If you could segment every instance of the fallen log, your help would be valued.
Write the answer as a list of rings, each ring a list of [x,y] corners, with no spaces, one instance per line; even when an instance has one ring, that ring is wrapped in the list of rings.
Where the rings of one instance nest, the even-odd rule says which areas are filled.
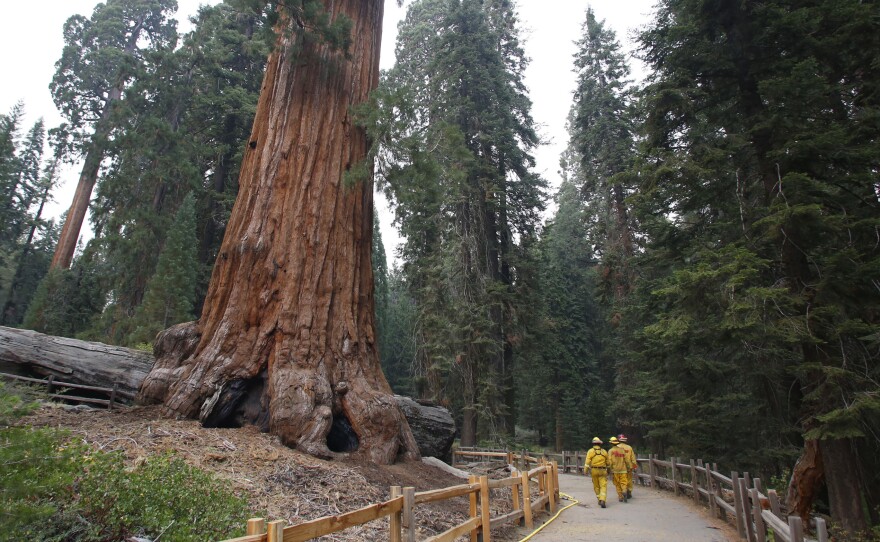
[[[152,355],[148,352],[98,343],[48,335],[28,330],[17,329],[0,326],[0,371],[25,376],[52,377],[72,383],[107,388],[117,387],[117,395],[130,400],[134,398],[141,383],[148,373],[153,361]]]

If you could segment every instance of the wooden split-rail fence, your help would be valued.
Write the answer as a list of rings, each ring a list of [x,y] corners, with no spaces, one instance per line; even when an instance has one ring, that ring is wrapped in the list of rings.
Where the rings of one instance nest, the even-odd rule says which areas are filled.
[[[429,491],[417,492],[411,487],[394,486],[390,488],[390,499],[343,514],[323,517],[291,526],[284,521],[267,522],[262,518],[247,520],[246,536],[228,540],[223,542],[300,542],[337,532],[388,517],[388,540],[392,542],[416,542],[417,527],[414,510],[418,506],[459,497],[469,498],[468,520],[434,536],[424,538],[421,542],[451,542],[460,536],[467,535],[472,542],[490,542],[491,529],[508,524],[519,524],[531,529],[537,516],[543,513],[555,514],[560,500],[557,463],[528,456],[523,462],[537,464],[535,468],[512,473],[508,478],[490,480],[487,476],[469,476],[468,483]],[[511,512],[492,518],[490,511],[490,489],[511,488]],[[532,496],[532,485],[537,487],[537,498]]]
[[[639,458],[640,471],[638,475],[640,482],[651,487],[670,490],[676,495],[689,495],[698,504],[705,504],[716,517],[733,521],[741,538],[750,542],[767,542],[772,531],[774,541],[801,542],[812,540],[805,537],[805,530],[802,519],[798,516],[784,516],[776,490],[771,489],[765,492],[760,478],[750,478],[749,473],[731,472],[729,477],[718,471],[717,465],[691,459],[686,464],[675,458],[665,461],[651,456],[646,458]],[[828,541],[827,527],[824,519],[816,518],[812,521],[818,542]]]
[[[689,495],[696,503],[707,506],[715,516],[733,522],[741,538],[750,542],[767,542],[771,531],[776,542],[812,542],[805,535],[805,529],[801,517],[784,515],[777,492],[771,488],[765,494],[761,478],[751,478],[748,473],[731,472],[729,477],[718,471],[717,464],[709,464],[700,459],[684,462],[676,457],[664,462],[653,455],[649,457],[637,458],[640,468],[637,475],[642,485],[671,491],[676,495]],[[562,473],[572,472],[586,475],[584,468],[587,451],[581,451],[541,454],[541,458],[529,456],[524,451],[520,454],[488,450],[473,449],[455,452],[455,458],[480,457],[491,459],[504,459],[510,464],[536,462],[552,459]],[[828,538],[826,522],[820,517],[811,521],[818,542],[826,542]]]
[[[40,379],[5,373],[0,373],[0,378],[8,379],[46,387],[48,397],[52,399],[72,401],[93,404],[105,407],[112,410],[116,406],[120,406],[127,400],[132,400],[136,397],[132,394],[120,389],[117,383],[111,388],[87,385],[66,382],[55,380],[54,376],[50,376],[44,379]],[[81,390],[103,395],[108,398],[104,399],[97,397],[87,397],[67,394],[66,390]]]

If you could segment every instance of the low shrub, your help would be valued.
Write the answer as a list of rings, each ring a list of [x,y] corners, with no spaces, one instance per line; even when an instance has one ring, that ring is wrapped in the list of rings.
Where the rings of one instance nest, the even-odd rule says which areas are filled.
[[[10,425],[36,406],[24,399],[22,394],[0,383],[0,541],[39,540],[49,542],[115,542],[134,535],[170,542],[215,540],[240,536],[249,511],[246,500],[235,495],[219,480],[171,455],[147,458],[127,469],[121,454],[95,451],[59,430]]]

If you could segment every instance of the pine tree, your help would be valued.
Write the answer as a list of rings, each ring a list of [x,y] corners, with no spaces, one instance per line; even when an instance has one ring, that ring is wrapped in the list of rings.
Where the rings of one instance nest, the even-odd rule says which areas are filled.
[[[43,212],[57,181],[57,173],[67,149],[66,132],[61,128],[50,131],[50,141],[54,151],[54,158],[43,168],[42,175],[28,189],[29,194],[26,200],[29,208],[34,208],[32,214],[28,213],[25,227],[27,231],[14,258],[14,272],[6,290],[0,315],[0,322],[4,325],[19,325],[39,283],[46,274],[57,242],[58,232],[53,221],[46,221],[43,217]],[[37,151],[31,153],[32,168],[37,166]],[[42,154],[42,138],[36,137],[33,145],[40,145],[39,154]],[[32,132],[40,132],[42,123],[38,123]],[[34,176],[35,172],[31,169],[29,176]]]
[[[198,274],[195,204],[195,197],[190,193],[184,199],[176,214],[157,264],[155,272],[148,282],[143,303],[139,308],[136,318],[136,330],[128,340],[130,344],[145,342],[152,342],[158,332],[175,324],[195,319],[193,312]]]
[[[602,260],[602,285],[609,301],[620,301],[632,287],[632,275],[628,268],[628,261],[634,252],[634,229],[625,199],[632,191],[629,170],[635,156],[635,128],[631,109],[630,70],[613,31],[604,27],[604,22],[596,20],[593,10],[588,7],[575,59],[577,84],[569,122],[570,144],[583,195],[589,206],[590,235],[597,252]]]
[[[879,260],[877,251],[876,126],[878,75],[873,67],[878,50],[878,8],[875,3],[814,1],[797,4],[775,1],[757,4],[721,3],[705,10],[702,2],[668,0],[660,3],[656,24],[641,36],[645,57],[657,73],[646,94],[646,165],[637,201],[653,245],[643,259],[653,283],[640,296],[638,311],[648,322],[632,335],[641,345],[633,349],[645,374],[642,396],[652,400],[640,408],[657,438],[706,450],[737,434],[736,446],[762,450],[763,464],[786,458],[786,447],[802,443],[786,429],[796,424],[807,448],[817,447],[822,453],[832,517],[850,534],[865,529],[862,499],[872,508],[879,502],[858,473],[875,472],[876,458],[865,450],[876,449],[880,422],[875,391],[879,366],[876,348],[878,291],[874,279]],[[805,515],[818,488],[800,484],[796,468],[790,507]],[[713,435],[704,420],[728,417],[724,434]]]
[[[437,401],[450,403],[462,419],[462,443],[475,443],[478,430],[489,437],[513,432],[513,396],[514,338],[518,335],[517,296],[514,280],[524,253],[513,240],[534,235],[543,196],[543,181],[529,171],[534,162],[530,154],[537,142],[521,75],[527,59],[518,43],[518,24],[511,2],[495,2],[427,0],[413,3],[399,32],[396,67],[389,73],[377,98],[380,112],[372,129],[374,137],[384,145],[378,154],[386,190],[395,204],[398,222],[407,241],[402,253],[407,281],[419,311],[418,346],[420,393]]]
[[[20,220],[20,208],[15,207],[18,198],[21,166],[19,157],[17,153],[20,143],[20,124],[24,113],[23,104],[17,103],[8,114],[0,114],[0,193],[2,197],[0,204],[0,221],[3,225],[0,235],[0,266],[4,263],[9,251],[14,249],[14,244],[16,239],[15,226]]]
[[[536,287],[537,295],[532,310],[540,314],[541,325],[529,339],[532,346],[530,360],[519,368],[521,419],[522,426],[538,430],[541,435],[555,435],[554,446],[557,450],[588,447],[590,438],[596,434],[605,434],[615,428],[608,424],[613,371],[600,365],[601,332],[603,315],[597,303],[594,253],[589,243],[585,218],[587,211],[581,199],[580,190],[571,179],[565,178],[555,197],[558,208],[553,220],[548,223],[537,246],[541,271]]]

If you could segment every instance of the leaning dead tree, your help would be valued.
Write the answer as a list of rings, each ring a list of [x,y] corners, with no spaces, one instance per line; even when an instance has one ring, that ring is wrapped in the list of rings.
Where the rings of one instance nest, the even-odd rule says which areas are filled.
[[[347,183],[343,177],[367,155],[367,136],[351,119],[351,107],[364,102],[378,82],[383,0],[327,0],[324,4],[333,21],[343,15],[352,22],[349,56],[315,39],[299,39],[297,33],[280,31],[276,50],[270,55],[253,128],[240,173],[240,189],[214,269],[201,318],[197,323],[168,329],[158,338],[156,364],[141,388],[140,400],[163,403],[168,412],[198,418],[207,426],[234,425],[243,418],[280,436],[284,443],[316,456],[331,457],[341,452],[355,452],[379,464],[418,456],[418,448],[380,368],[375,338],[373,284],[371,265],[372,217],[372,187],[369,181]]]

